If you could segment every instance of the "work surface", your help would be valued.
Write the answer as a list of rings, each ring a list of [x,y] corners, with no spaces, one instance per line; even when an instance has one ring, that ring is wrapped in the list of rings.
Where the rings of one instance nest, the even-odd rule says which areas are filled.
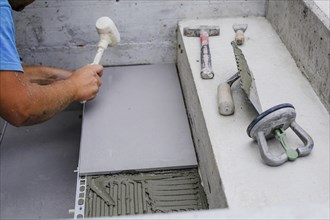
[[[105,68],[103,76],[103,85],[96,99],[87,103],[84,110],[79,168],[80,174],[87,174],[106,173],[130,170],[148,170],[189,167],[197,165],[193,144],[179,81],[175,64],[162,64],[160,65],[147,65]]]
[[[76,180],[76,173],[72,172],[77,168],[78,163],[79,143],[81,127],[81,111],[65,111],[48,121],[38,125],[18,128],[8,125],[1,145],[0,154],[0,219],[50,219],[71,217],[67,210],[74,207],[74,200]],[[0,125],[2,120],[0,117]]]
[[[208,133],[230,210],[242,210],[242,208],[279,207],[292,207],[289,218],[299,215],[301,209],[295,209],[296,206],[320,205],[322,212],[329,217],[329,183],[329,114],[319,100],[307,80],[301,73],[284,45],[268,21],[264,18],[227,18],[214,20],[187,20],[179,23],[180,32],[179,43],[182,49],[178,56],[187,56],[187,72],[192,72],[193,84],[190,88],[196,88]],[[235,36],[231,25],[235,23],[247,23],[249,26],[246,32],[247,40],[241,48],[254,75],[263,111],[277,104],[289,102],[295,106],[297,114],[297,122],[314,138],[314,149],[309,156],[300,158],[293,162],[288,162],[278,167],[270,167],[264,164],[260,157],[256,142],[249,138],[246,133],[246,129],[257,114],[242,91],[237,81],[232,88],[236,109],[235,115],[225,117],[218,114],[216,93],[218,84],[225,81],[237,71],[233,50],[230,43]],[[200,76],[200,45],[199,38],[183,37],[183,27],[201,25],[220,25],[220,36],[210,37],[210,45],[215,76],[214,80],[202,80]],[[302,146],[302,143],[289,128],[286,136],[290,145],[294,147]],[[277,141],[271,140],[271,146],[280,145]],[[189,89],[186,94],[190,94]]]

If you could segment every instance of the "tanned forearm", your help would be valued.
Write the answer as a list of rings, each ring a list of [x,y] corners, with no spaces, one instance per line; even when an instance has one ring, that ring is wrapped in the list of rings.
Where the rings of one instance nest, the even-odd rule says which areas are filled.
[[[36,124],[47,120],[54,116],[58,112],[64,110],[71,102],[75,100],[75,85],[71,85],[69,84],[74,83],[69,80],[62,80],[54,82],[52,84],[45,86],[30,82],[29,78],[25,76],[25,73],[17,72],[1,72],[2,76],[0,84],[0,89],[1,115],[7,120],[11,121],[14,126],[23,126]]]
[[[30,95],[30,101],[27,108],[29,117],[25,122],[24,120],[24,125],[30,125],[37,124],[41,122],[45,121],[53,117],[57,113],[67,108],[69,104],[75,100],[74,92],[71,85],[69,85],[71,81],[58,81],[46,86],[44,86],[33,84],[28,88]]]
[[[54,68],[50,67],[40,66],[23,66],[24,72],[24,73],[27,78],[31,83],[35,83],[41,85],[47,85],[57,81],[69,78],[72,74],[72,72],[67,70]]]
[[[27,73],[31,70],[35,70],[34,66],[32,69],[27,68],[25,73],[12,71],[0,71],[0,116],[15,126],[19,127],[20,126],[31,125],[39,123],[49,119],[59,112],[65,109],[72,101],[80,101],[91,100],[96,97],[97,94],[102,83],[101,77],[103,72],[103,67],[100,65],[87,65],[71,73],[67,72],[57,71],[49,76],[56,75],[53,81],[43,81],[43,74],[39,75],[40,71],[34,71],[31,73]],[[41,69],[49,74],[51,69]],[[67,78],[69,74],[71,76]]]

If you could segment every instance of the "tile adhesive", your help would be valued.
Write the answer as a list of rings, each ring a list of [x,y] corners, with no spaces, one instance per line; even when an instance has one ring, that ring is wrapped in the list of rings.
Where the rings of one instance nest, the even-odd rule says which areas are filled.
[[[153,213],[160,213],[195,210],[208,209],[208,203],[200,179],[199,174],[197,169],[186,169],[184,170],[156,171],[155,172],[120,174],[111,175],[91,176],[87,177],[87,185],[85,209],[85,217],[93,217],[112,216],[129,215]]]

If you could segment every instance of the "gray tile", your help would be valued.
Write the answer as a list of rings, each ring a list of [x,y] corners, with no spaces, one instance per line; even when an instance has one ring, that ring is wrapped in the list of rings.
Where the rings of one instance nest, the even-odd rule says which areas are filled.
[[[87,174],[106,173],[127,170],[149,170],[169,168],[188,167],[197,165],[193,144],[175,64],[162,64],[160,65],[148,65],[117,67],[105,68],[103,78],[104,82],[98,96],[92,101],[87,103],[84,111],[79,168],[81,174]]]

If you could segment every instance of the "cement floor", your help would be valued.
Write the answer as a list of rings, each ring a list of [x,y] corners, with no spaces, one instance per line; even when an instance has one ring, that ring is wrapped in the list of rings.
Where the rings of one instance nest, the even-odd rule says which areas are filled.
[[[69,209],[74,208],[76,177],[76,173],[74,173],[78,165],[79,145],[80,141],[81,121],[81,111],[66,111],[61,113],[54,118],[42,124],[34,126],[18,128],[8,125],[5,134],[1,147],[0,156],[0,190],[1,194],[0,205],[0,219],[35,219],[58,218],[68,218],[73,216],[68,213]]]

